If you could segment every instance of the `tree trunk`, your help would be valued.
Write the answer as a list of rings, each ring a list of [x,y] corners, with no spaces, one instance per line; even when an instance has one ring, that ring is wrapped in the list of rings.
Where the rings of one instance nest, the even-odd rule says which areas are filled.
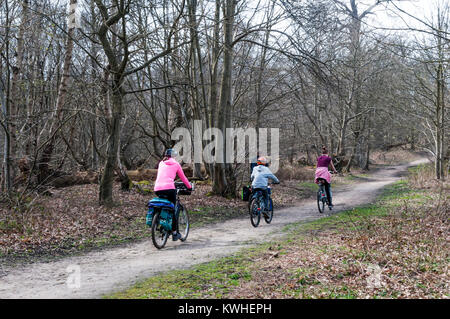
[[[438,48],[438,54],[439,60],[437,69],[436,86],[437,91],[436,98],[436,110],[435,108],[436,116],[436,158],[435,173],[437,179],[444,179],[444,167],[443,163],[444,151],[445,127],[445,101],[444,96],[445,88],[444,63],[444,56],[443,51],[444,49],[442,44],[441,25],[442,22],[439,16],[439,33],[437,36]]]
[[[29,0],[24,0],[22,3],[22,20],[19,29],[17,40],[16,59],[16,63],[13,70],[11,85],[10,117],[9,134],[9,153],[10,161],[12,161],[11,170],[11,177],[13,180],[16,174],[14,167],[18,166],[15,164],[17,155],[16,154],[17,151],[16,122],[20,105],[22,100],[19,90],[20,75],[23,71],[24,45],[24,34],[28,19],[28,12]]]
[[[221,152],[223,163],[215,162],[214,169],[213,192],[223,196],[234,196],[235,191],[233,182],[234,180],[231,170],[231,164],[226,162],[226,129],[232,127],[232,120],[231,116],[232,108],[232,92],[231,92],[233,48],[232,44],[233,40],[233,30],[236,0],[226,0],[226,3],[224,19],[224,46],[222,79],[220,95],[219,110],[216,121],[216,127],[220,128],[223,134],[223,149],[221,150],[216,149],[216,153]]]
[[[10,130],[9,126],[10,116],[10,70],[8,66],[6,68],[6,72],[0,72],[0,76],[3,77],[3,74],[6,74],[6,79],[1,78],[0,81],[1,88],[0,89],[0,96],[2,104],[2,108],[3,116],[5,120],[1,122],[4,133],[4,147],[2,177],[2,188],[6,189],[9,195],[11,188],[11,177],[10,170],[11,166],[10,159]],[[6,23],[5,32],[5,38],[9,39],[10,25],[9,6],[7,1],[5,4],[6,9],[5,12],[6,18],[5,25]],[[9,60],[9,41],[6,41],[5,45],[6,59],[7,63]],[[0,69],[3,65],[3,63],[0,63]]]
[[[100,204],[111,204],[113,201],[113,193],[112,195],[114,176],[114,171],[117,165],[117,156],[119,147],[120,131],[120,125],[123,107],[123,96],[120,89],[117,85],[112,93],[112,117],[110,121],[110,129],[107,144],[106,160],[103,171],[100,183],[99,198]]]
[[[97,137],[98,111],[99,107],[98,98],[97,99],[95,88],[93,88],[92,93],[93,99],[92,104],[92,112],[95,114],[90,122],[91,128],[91,165],[92,169],[97,170],[99,165],[98,161],[97,146]],[[97,66],[94,57],[98,48],[96,43],[91,43],[90,49],[91,59],[91,80],[94,82],[97,74]],[[94,25],[95,19],[95,6],[93,0],[90,5],[90,11],[92,19],[92,25]]]
[[[206,129],[214,127],[216,123],[216,115],[218,95],[218,69],[220,53],[220,45],[219,41],[220,33],[220,0],[216,0],[215,5],[214,27],[212,48],[210,66],[210,85],[208,106],[209,116],[206,120]],[[214,163],[206,163],[206,169],[211,179],[214,180]]]
[[[207,120],[206,102],[206,98],[204,80],[201,57],[198,36],[198,28],[196,18],[197,0],[189,0],[188,3],[189,18],[191,43],[190,49],[191,63],[191,75],[190,77],[193,82],[191,86],[191,97],[190,99],[193,112],[193,124],[196,121],[202,121],[202,113],[205,114],[205,120]],[[198,162],[199,158],[194,158],[193,173],[193,177],[200,179],[203,179],[201,168],[201,163]],[[199,85],[201,89],[200,93],[198,89]],[[194,141],[195,144],[198,141]],[[200,110],[203,109],[203,112]]]
[[[2,105],[2,111],[5,118],[6,119],[4,125],[2,122],[2,127],[4,131],[4,154],[3,161],[2,184],[2,190],[5,190],[9,194],[11,190],[10,157],[10,137],[8,121],[9,115],[8,111],[7,100],[5,92],[6,91],[3,85],[4,81],[0,81],[0,101]]]
[[[130,190],[131,180],[128,175],[126,167],[122,164],[121,154],[120,139],[120,134],[119,136],[119,140],[117,150],[118,174],[121,184],[121,190],[124,191],[128,191]]]
[[[57,131],[62,121],[63,108],[66,101],[67,89],[70,78],[70,71],[74,44],[73,41],[73,37],[75,30],[75,25],[69,25],[66,45],[66,51],[63,68],[63,71],[56,101],[56,106],[51,118],[51,123],[49,131],[49,140],[47,144],[44,148],[38,163],[38,184],[44,184],[49,179],[50,170],[49,164],[51,160],[57,140]],[[78,0],[70,0],[70,5],[76,5]],[[76,12],[71,12],[73,16]]]

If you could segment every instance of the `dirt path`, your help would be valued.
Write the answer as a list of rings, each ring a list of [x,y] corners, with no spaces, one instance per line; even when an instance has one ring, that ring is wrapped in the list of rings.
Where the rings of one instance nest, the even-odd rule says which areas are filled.
[[[192,228],[186,243],[168,241],[165,249],[159,251],[152,245],[151,239],[123,247],[100,251],[47,263],[39,263],[11,269],[0,269],[7,275],[0,277],[0,298],[98,298],[105,294],[130,287],[134,283],[166,270],[187,268],[193,265],[209,261],[230,254],[259,241],[267,241],[283,234],[282,228],[290,223],[317,219],[322,217],[317,210],[316,202],[310,200],[299,203],[294,207],[275,211],[273,222],[269,226],[262,220],[259,228],[253,228],[247,216],[222,223],[197,229]],[[367,203],[373,200],[383,187],[398,180],[407,167],[426,162],[426,158],[404,165],[392,166],[380,170],[371,175],[368,181],[334,192],[334,213]],[[80,288],[74,288],[67,283],[78,283],[73,280],[79,272]]]

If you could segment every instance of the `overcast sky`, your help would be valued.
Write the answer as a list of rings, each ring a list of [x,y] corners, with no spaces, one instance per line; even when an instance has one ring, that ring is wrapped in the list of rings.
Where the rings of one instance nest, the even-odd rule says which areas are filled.
[[[370,16],[367,20],[367,24],[376,27],[380,26],[394,28],[404,28],[408,26],[423,29],[423,24],[405,14],[398,11],[393,4],[388,4],[387,6],[381,5],[375,10],[375,15]],[[395,5],[408,13],[422,20],[429,22],[432,14],[433,8],[435,8],[437,3],[446,4],[448,5],[450,0],[411,0],[407,1],[403,0],[401,1],[396,1]],[[369,4],[374,2],[375,0],[370,1],[366,0],[360,2],[361,10],[364,6],[363,3]]]
[[[418,29],[425,29],[424,25],[415,19],[411,18],[406,14],[398,11],[395,6],[397,6],[408,13],[424,21],[429,22],[430,20],[432,9],[436,7],[436,3],[440,3],[444,5],[449,5],[450,0],[394,0],[395,5],[391,3],[387,4],[382,4],[376,7],[373,11],[374,14],[367,16],[363,21],[363,23],[372,28],[403,29],[410,27]],[[357,1],[359,12],[363,12],[368,6],[370,6],[376,2],[376,0],[359,0]],[[68,0],[52,0],[58,3],[68,3]],[[350,6],[350,0],[340,0],[348,6]],[[85,4],[85,0],[78,0],[79,4],[83,6]],[[281,23],[282,29],[285,23]]]

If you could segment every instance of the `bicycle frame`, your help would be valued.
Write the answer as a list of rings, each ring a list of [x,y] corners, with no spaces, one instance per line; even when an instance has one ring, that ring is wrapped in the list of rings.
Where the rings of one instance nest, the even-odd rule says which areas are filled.
[[[323,182],[324,181],[319,181],[319,191],[324,194],[325,198],[326,197],[325,186]]]
[[[262,210],[267,209],[270,207],[264,207],[266,206],[265,204],[264,197],[261,190],[257,190],[252,196],[252,198],[254,198],[258,201],[259,205],[259,211],[264,211]],[[268,196],[268,203],[270,206],[270,202],[271,196],[269,191]],[[249,202],[250,205],[251,201],[251,199]]]
[[[271,196],[271,190],[269,186],[268,190],[268,194],[267,207],[264,199],[263,190],[261,189],[252,189],[252,194],[250,199],[248,208],[249,210],[251,223],[253,227],[258,227],[261,217],[263,217],[266,223],[269,224],[271,223],[273,216],[273,202]]]

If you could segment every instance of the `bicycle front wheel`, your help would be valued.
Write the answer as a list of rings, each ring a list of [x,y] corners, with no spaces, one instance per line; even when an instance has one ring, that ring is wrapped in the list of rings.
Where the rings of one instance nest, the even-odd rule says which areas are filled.
[[[180,240],[184,242],[187,238],[189,233],[190,225],[189,221],[189,217],[187,209],[182,206],[181,205],[179,209],[178,224],[178,229],[181,236]]]
[[[249,208],[250,217],[251,223],[253,227],[258,227],[260,220],[260,209],[259,200],[255,198],[251,201]]]
[[[155,212],[153,217],[151,231],[152,237],[152,241],[154,245],[157,249],[162,249],[165,245],[167,241],[169,235],[168,231],[164,229],[160,223],[160,211],[156,212]]]

